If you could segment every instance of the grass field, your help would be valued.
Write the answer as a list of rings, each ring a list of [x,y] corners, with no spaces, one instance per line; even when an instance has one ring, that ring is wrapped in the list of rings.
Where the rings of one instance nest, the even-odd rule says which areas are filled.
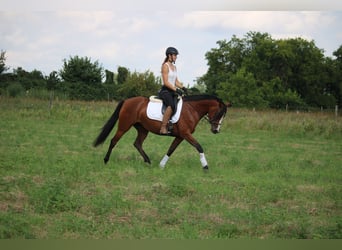
[[[181,144],[169,161],[164,170],[159,169],[159,162],[173,139],[150,134],[143,147],[153,162],[148,166],[133,146],[135,135],[134,129],[125,135],[114,150],[108,165],[102,163],[109,143],[108,138],[103,147],[95,148],[91,145],[103,125],[115,109],[115,103],[105,103],[54,101],[52,108],[47,101],[0,98],[0,169],[0,238],[75,239],[199,239],[258,238],[265,239],[316,238],[321,239],[342,238],[342,219],[341,215],[342,195],[342,119],[331,114],[264,111],[252,111],[231,108],[221,129],[221,133],[216,135],[210,133],[209,125],[204,119],[198,126],[195,136],[204,148],[210,169],[208,173],[202,172],[198,153],[187,143]]]

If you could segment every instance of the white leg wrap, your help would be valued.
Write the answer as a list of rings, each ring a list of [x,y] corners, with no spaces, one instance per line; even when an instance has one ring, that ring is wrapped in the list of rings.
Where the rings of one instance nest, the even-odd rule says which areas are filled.
[[[204,167],[208,165],[208,164],[206,159],[204,153],[200,153],[200,160],[203,168]]]
[[[161,161],[160,164],[160,168],[164,168],[169,158],[169,156],[165,155]]]

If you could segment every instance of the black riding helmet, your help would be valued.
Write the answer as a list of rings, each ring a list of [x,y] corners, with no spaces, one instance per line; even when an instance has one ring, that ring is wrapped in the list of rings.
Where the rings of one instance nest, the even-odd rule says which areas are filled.
[[[173,54],[178,55],[179,54],[177,49],[173,47],[168,47],[166,50],[166,56],[170,55],[168,54]]]

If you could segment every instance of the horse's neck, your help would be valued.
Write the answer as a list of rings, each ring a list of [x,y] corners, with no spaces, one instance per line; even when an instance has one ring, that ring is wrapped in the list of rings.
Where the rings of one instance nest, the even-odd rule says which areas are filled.
[[[195,102],[195,101],[193,102],[189,102],[189,106],[193,109],[193,112],[196,112],[198,114],[199,118],[200,119],[208,113],[209,109],[208,107],[209,107],[208,103],[203,101],[199,101]]]

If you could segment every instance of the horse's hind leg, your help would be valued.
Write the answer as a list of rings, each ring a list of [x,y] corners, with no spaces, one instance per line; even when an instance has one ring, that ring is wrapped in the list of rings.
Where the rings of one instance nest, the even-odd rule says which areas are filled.
[[[118,130],[117,130],[116,134],[114,136],[111,140],[111,143],[110,144],[107,152],[104,159],[104,163],[106,164],[109,160],[112,150],[120,139],[125,132],[126,131]]]
[[[134,126],[136,129],[138,133],[138,134],[134,143],[134,145],[135,147],[142,156],[144,159],[144,161],[150,164],[151,164],[151,162],[149,158],[145,152],[142,147],[142,145],[148,134],[148,131],[143,127],[139,124],[135,124]]]

